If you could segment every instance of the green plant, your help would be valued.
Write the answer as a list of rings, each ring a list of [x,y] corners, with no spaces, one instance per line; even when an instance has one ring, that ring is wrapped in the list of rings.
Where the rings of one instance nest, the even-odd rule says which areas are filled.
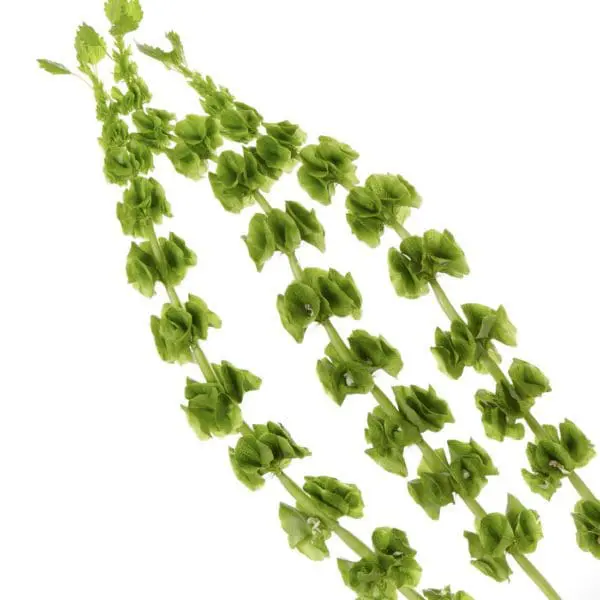
[[[506,438],[523,439],[526,425],[535,436],[535,443],[529,443],[527,448],[530,470],[523,469],[523,477],[532,490],[549,500],[566,478],[588,506],[600,511],[600,501],[575,470],[588,464],[595,454],[592,443],[575,424],[566,419],[560,426],[560,436],[555,426],[539,424],[532,411],[536,398],[551,390],[548,380],[538,367],[521,360],[514,360],[506,375],[500,366],[501,358],[495,343],[516,346],[516,330],[502,305],[497,310],[476,303],[462,306],[464,317],[453,306],[437,280],[443,274],[461,278],[470,272],[465,256],[451,232],[430,230],[420,237],[411,235],[403,225],[413,209],[421,206],[421,198],[414,187],[399,174],[372,174],[361,187],[356,184],[354,161],[359,155],[351,147],[323,135],[318,143],[300,148],[299,140],[296,152],[302,164],[298,172],[299,183],[312,198],[323,204],[330,204],[337,185],[348,189],[346,203],[348,224],[356,237],[371,247],[379,246],[385,228],[393,229],[402,239],[399,249],[391,248],[388,258],[391,282],[399,296],[412,299],[427,295],[431,289],[451,323],[448,331],[437,328],[432,352],[441,370],[454,379],[459,378],[467,366],[493,376],[496,386],[494,391],[480,390],[476,396],[476,406],[480,410],[485,431],[490,438],[501,441]],[[205,103],[218,88],[214,82],[187,67],[182,47],[179,40],[175,60],[172,54],[142,44],[139,50],[182,74],[190,86],[198,92]],[[584,540],[594,539],[595,530],[591,525],[582,533],[583,522],[575,515],[580,548],[597,556],[597,550]],[[336,398],[342,398],[348,391],[330,381],[336,370],[322,366],[322,370]],[[252,259],[269,245],[254,245]],[[233,100],[233,95],[227,90],[226,95]],[[309,324],[310,314],[303,318]],[[296,335],[302,335],[302,326]]]
[[[369,419],[367,438],[373,446],[368,452],[381,466],[396,474],[407,475],[402,451],[409,446],[416,445],[424,456],[418,479],[409,483],[410,494],[434,518],[438,518],[441,508],[459,498],[468,506],[479,524],[489,515],[477,501],[478,494],[496,470],[486,452],[474,442],[450,442],[448,456],[444,450],[434,450],[422,436],[428,431],[438,431],[453,418],[447,405],[432,389],[424,390],[415,386],[394,388],[395,403],[373,381],[373,372],[381,368],[396,375],[401,366],[398,353],[385,340],[362,331],[353,333],[354,347],[343,340],[331,322],[331,317],[360,317],[362,298],[351,275],[343,275],[335,270],[303,269],[296,256],[296,250],[302,242],[313,243],[315,233],[322,241],[323,231],[314,214],[304,210],[303,228],[296,225],[292,214],[272,207],[264,195],[295,158],[302,161],[301,183],[313,197],[327,203],[337,184],[352,188],[356,182],[353,162],[357,155],[351,148],[330,138],[321,138],[319,146],[302,148],[305,137],[299,127],[288,122],[265,125],[263,134],[260,114],[252,108],[252,126],[245,129],[244,144],[257,137],[255,146],[245,145],[241,154],[229,150],[211,159],[217,166],[209,175],[214,194],[226,210],[236,213],[256,203],[263,212],[253,215],[245,242],[259,272],[276,252],[282,253],[289,262],[295,280],[278,299],[277,305],[283,326],[297,342],[302,341],[308,327],[315,322],[327,331],[330,343],[325,358],[318,362],[318,374],[326,390],[339,405],[348,395],[370,393],[379,405]],[[184,75],[191,87],[199,93],[202,104],[209,116],[220,122],[222,136],[238,142],[222,121],[223,111],[236,111],[238,104],[230,92],[187,67],[181,42],[175,33],[167,35],[173,48],[170,52],[147,46],[139,46],[143,52]],[[534,549],[530,546],[518,544],[505,549],[548,598],[559,598],[557,593],[524,555]],[[274,139],[280,146],[269,158],[260,155],[258,148],[265,135]],[[391,202],[400,191],[394,181],[381,181]],[[464,268],[457,258],[446,268],[448,272]],[[432,237],[430,244],[446,245],[446,240]],[[511,571],[507,569],[502,580],[507,580]],[[431,270],[439,268],[431,263],[427,268]],[[272,135],[276,130],[281,139]],[[243,113],[250,108],[244,104]]]
[[[100,143],[105,153],[104,171],[109,182],[125,187],[116,211],[124,234],[144,241],[132,243],[126,262],[128,282],[145,297],[155,296],[157,284],[161,284],[169,299],[158,316],[151,317],[151,330],[159,356],[167,363],[195,363],[205,381],[186,380],[185,393],[186,403],[182,408],[192,429],[202,441],[215,437],[239,436],[235,445],[229,452],[232,468],[238,479],[252,490],[263,487],[267,473],[274,475],[296,503],[296,507],[280,504],[279,517],[291,547],[313,560],[321,560],[329,556],[327,541],[334,533],[360,558],[359,562],[339,561],[345,583],[363,598],[396,598],[398,591],[409,600],[424,600],[416,590],[421,578],[421,569],[404,533],[393,528],[377,528],[373,534],[372,549],[337,522],[343,517],[362,518],[364,506],[360,489],[331,477],[307,477],[303,489],[284,472],[291,462],[309,456],[311,452],[296,443],[284,426],[272,422],[251,426],[243,420],[241,406],[246,393],[258,390],[262,384],[259,377],[226,361],[216,364],[210,362],[201,346],[211,329],[221,327],[221,320],[200,297],[190,294],[184,302],[176,291],[188,270],[196,264],[196,255],[181,238],[172,233],[166,238],[158,238],[156,227],[172,215],[165,191],[157,180],[147,176],[153,168],[153,155],[163,152],[172,157],[171,138],[176,132],[199,160],[206,160],[219,144],[218,129],[191,117],[173,129],[171,113],[145,107],[151,97],[148,87],[140,77],[123,35],[136,29],[143,16],[138,0],[108,0],[105,11],[111,24],[115,85],[108,94],[94,67],[108,54],[104,38],[86,24],[78,30],[75,43],[80,72],[95,92],[98,118],[102,124]],[[54,75],[75,74],[64,66],[40,59],[40,67]],[[467,599],[463,591],[454,595],[447,589],[447,598]],[[201,170],[197,161],[188,175],[195,177]],[[304,214],[297,206],[291,213],[301,221]],[[243,137],[230,120],[231,135]],[[426,599],[439,592],[426,589]],[[136,126],[137,132],[131,132],[128,119]],[[361,574],[369,571],[368,582]],[[378,346],[386,353],[381,340]]]

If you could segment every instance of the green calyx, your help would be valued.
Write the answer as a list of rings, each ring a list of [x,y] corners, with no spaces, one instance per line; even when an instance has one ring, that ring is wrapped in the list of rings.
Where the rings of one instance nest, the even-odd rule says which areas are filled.
[[[219,328],[221,324],[219,317],[209,310],[203,300],[196,296],[190,294],[187,302],[182,306],[171,304],[164,304],[160,317],[155,316],[151,317],[151,329],[154,336],[156,347],[161,358],[167,362],[184,364],[192,361],[192,347],[200,340],[206,339],[209,327]]]
[[[490,438],[500,442],[508,438],[519,440],[524,438],[525,432],[524,424],[516,422],[524,413],[513,389],[504,385],[498,384],[495,393],[485,390],[479,390],[476,394],[476,405],[482,415],[482,421],[486,435]]]
[[[402,419],[400,415],[389,415],[380,407],[376,407],[373,412],[368,415],[365,436],[367,443],[372,446],[366,450],[366,454],[385,470],[394,474],[406,477],[409,472],[404,458],[404,449],[420,440],[420,434],[417,428]]]
[[[432,589],[424,590],[423,594],[427,600],[474,600],[472,596],[463,591],[459,591],[455,593],[452,592],[450,587],[446,587],[443,589]]]
[[[154,224],[160,224],[164,216],[171,217],[170,207],[163,187],[153,178],[137,177],[131,180],[130,187],[123,193],[123,201],[117,205],[117,216],[121,224],[124,235],[147,238]]]
[[[300,204],[293,202],[287,202],[285,212],[278,209],[273,209],[266,215],[258,213],[253,216],[249,224],[248,234],[243,238],[247,246],[249,254],[259,272],[261,271],[268,260],[278,251],[284,254],[289,255],[297,249],[302,241],[313,245],[322,250],[324,249],[324,231],[316,216],[315,212],[304,209]]]
[[[362,303],[362,298],[351,275],[342,275],[334,269],[327,271],[315,268],[309,268],[304,270],[300,281],[293,282],[288,288],[284,294],[278,297],[277,306],[283,326],[298,343],[302,341],[309,325],[314,322],[322,323],[332,316],[360,318]]]
[[[488,481],[488,477],[499,474],[489,455],[479,444],[472,440],[467,443],[454,440],[448,441],[449,459],[442,448],[435,451],[438,459],[434,465],[424,459],[418,470],[419,477],[408,484],[409,491],[416,503],[420,505],[433,520],[439,519],[441,509],[445,506],[454,503],[454,494],[458,493],[462,498],[476,499]]]
[[[443,449],[439,449],[434,451],[439,459],[435,465],[431,465],[423,458],[420,464],[417,473],[419,478],[408,482],[408,491],[413,499],[427,514],[432,520],[438,520],[443,507],[454,503],[454,497],[455,489],[453,481],[449,471],[447,459]]]
[[[576,506],[573,515],[577,531],[577,540],[579,547],[583,550],[592,554],[595,558],[600,559],[600,502],[593,500],[582,500]]]
[[[410,209],[420,207],[421,199],[412,185],[399,175],[386,174],[384,175],[371,175],[367,180],[364,187],[353,187],[346,199],[347,220],[352,231],[358,239],[373,247],[378,246],[386,226],[393,226],[398,223],[402,224],[410,214]]]
[[[576,469],[586,466],[596,454],[593,444],[573,422],[566,420],[560,425],[558,431],[555,426],[543,425],[546,438],[533,443],[528,443],[527,454],[531,471],[523,470],[522,473],[525,480],[531,490],[549,500],[561,486],[561,480]]]
[[[177,172],[193,180],[199,180],[207,171],[207,159],[214,159],[216,151],[222,144],[224,140],[221,136],[218,121],[212,117],[193,115],[189,115],[176,124],[174,129],[175,139],[175,146],[166,150],[168,156]]]
[[[264,476],[269,473],[277,473],[284,469],[295,459],[301,459],[311,455],[308,450],[296,444],[285,428],[281,425],[271,422],[264,425],[255,425],[251,433],[247,433],[242,436],[234,448],[230,449],[230,460],[235,474],[242,483],[252,490],[256,490],[264,485]]]
[[[360,156],[351,147],[330,137],[322,136],[319,139],[319,144],[307,146],[300,151],[300,158],[302,165],[298,172],[299,183],[309,196],[323,204],[330,204],[335,191],[335,186],[340,185],[348,189],[352,188],[358,182],[354,161]]]
[[[245,393],[260,389],[261,379],[248,371],[237,368],[226,360],[219,364],[213,364],[212,368],[216,378],[216,382],[200,383],[188,378],[185,390],[185,396],[188,401],[187,406],[181,406],[187,416],[189,424],[202,441],[214,437],[222,437],[238,432],[243,423],[241,410],[239,406],[243,400]],[[214,318],[214,313],[204,312],[204,322],[197,321],[201,339],[205,339],[210,318]]]
[[[410,547],[405,533],[397,529],[391,528],[379,528],[374,531],[372,538],[374,549],[373,557],[364,558],[357,562],[338,560],[338,565],[345,584],[357,594],[359,600],[395,600],[397,596],[397,590],[404,588],[413,588],[419,584],[422,572],[421,567],[415,559],[416,552]]]
[[[157,263],[150,242],[144,242],[140,244],[132,243],[127,259],[126,269],[128,281],[136,289],[145,296],[152,297],[155,293],[155,284],[159,281],[166,285],[178,285],[184,279],[188,269],[196,264],[197,259],[195,253],[189,249],[182,239],[171,232],[168,239],[160,238],[158,242],[164,260],[162,264]]]
[[[374,388],[374,381],[370,370],[360,363],[355,361],[333,360],[328,358],[324,358],[317,362],[317,374],[327,394],[341,407],[347,396],[351,395],[364,394],[368,393]]]
[[[439,432],[448,423],[453,423],[454,419],[451,413],[447,402],[438,397],[434,389],[430,386],[427,390],[414,385],[412,386],[397,386],[393,388],[394,393],[399,410],[403,417],[421,433],[428,431]]]
[[[243,154],[228,150],[221,153],[218,159],[216,171],[209,174],[209,178],[213,192],[224,208],[229,212],[238,213],[254,202],[254,195],[267,181],[264,175],[260,172],[256,158],[249,149],[244,148]]]
[[[469,273],[469,268],[464,254],[449,231],[440,232],[433,230],[428,230],[422,237],[412,236],[402,241],[399,250],[395,248],[390,249],[388,256],[388,263],[391,281],[398,295],[402,297],[413,299],[428,294],[429,284],[440,274],[444,273],[454,277],[463,277]]]
[[[478,350],[475,338],[465,323],[461,321],[453,321],[449,331],[443,331],[439,328],[436,329],[435,336],[435,346],[431,348],[433,354],[441,371],[453,379],[457,379],[461,377],[464,371],[467,366],[474,366],[477,359]]]
[[[476,533],[470,532],[465,532],[465,536],[468,541],[473,566],[486,575],[500,582],[508,580],[512,572],[508,564],[506,554],[511,553],[528,554],[534,552],[539,542],[544,537],[538,515],[535,511],[526,508],[513,496],[509,496],[506,513],[492,513],[485,516],[478,524]]]
[[[363,517],[364,505],[361,492],[356,485],[344,483],[335,478],[325,476],[313,477],[307,476],[305,479],[304,490],[316,503],[321,511],[327,516],[335,520],[344,517],[349,517],[357,519]]]
[[[493,340],[495,340],[507,346],[517,346],[516,329],[510,320],[504,307],[500,306],[497,310],[491,308],[480,304],[464,304],[462,308],[466,316],[468,325],[470,330],[478,342],[485,344]]]
[[[449,440],[448,445],[450,460],[450,471],[453,476],[455,484],[454,489],[462,495],[473,499],[477,498],[487,483],[489,476],[498,475],[498,470],[494,465],[490,456],[482,447],[473,440],[468,443],[453,440]]]
[[[291,548],[297,550],[311,560],[316,561],[320,561],[329,557],[329,551],[326,544],[327,540],[332,536],[331,532],[323,522],[318,517],[306,513],[289,505],[282,503],[279,510],[279,516],[282,527],[288,536],[288,542]]]
[[[135,111],[132,115],[132,119],[137,131],[136,137],[155,153],[165,152],[169,147],[171,142],[171,138],[174,128],[175,115],[167,111],[158,109],[146,108],[147,109]]]
[[[290,151],[292,159],[297,159],[300,149],[306,141],[306,134],[299,126],[288,121],[284,121],[276,123],[265,123],[264,126],[268,136],[272,137],[280,144]]]
[[[224,437],[238,432],[243,422],[241,410],[238,403],[225,392],[220,385],[209,383],[200,383],[188,378],[185,390],[185,396],[188,402],[187,406],[182,405],[182,409],[185,413],[192,429],[201,440],[205,440],[215,437]]]

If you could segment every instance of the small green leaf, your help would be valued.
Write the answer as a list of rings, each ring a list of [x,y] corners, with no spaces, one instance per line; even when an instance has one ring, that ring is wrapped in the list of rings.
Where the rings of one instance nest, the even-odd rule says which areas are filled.
[[[67,67],[60,63],[52,61],[45,59],[37,59],[38,64],[40,68],[51,74],[56,75],[66,75],[73,74]]]
[[[143,12],[139,0],[108,0],[105,4],[105,14],[112,25],[111,34],[115,36],[122,36],[137,29],[143,17]]]
[[[80,63],[85,66],[98,64],[106,55],[106,44],[102,37],[91,27],[84,23],[78,28],[75,42],[75,46],[77,57]]]

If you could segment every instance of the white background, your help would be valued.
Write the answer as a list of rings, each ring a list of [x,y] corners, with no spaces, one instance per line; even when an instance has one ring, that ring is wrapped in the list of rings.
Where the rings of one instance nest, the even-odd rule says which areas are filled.
[[[114,215],[119,189],[104,182],[90,91],[74,78],[53,78],[37,69],[33,59],[42,56],[73,65],[74,28],[83,20],[106,32],[100,0],[9,3],[2,9],[2,154],[0,412],[0,597],[9,600],[259,598],[263,599],[348,598],[333,561],[316,564],[289,550],[277,519],[278,502],[287,499],[275,480],[253,495],[236,482],[226,461],[227,442],[199,443],[180,412],[185,375],[196,371],[159,362],[147,323],[164,299],[145,300],[126,284],[123,265],[129,244]],[[418,187],[425,204],[407,224],[412,231],[449,227],[465,250],[473,272],[469,279],[444,281],[455,302],[504,303],[520,330],[518,356],[536,363],[550,375],[554,392],[539,402],[534,414],[546,424],[570,417],[600,444],[598,371],[598,180],[600,125],[598,3],[590,1],[418,2],[397,1],[207,2],[145,1],[147,17],[136,39],[157,44],[171,27],[182,34],[191,66],[215,77],[271,120],[288,119],[300,123],[312,138],[329,133],[360,150],[360,177],[376,172],[400,172]],[[493,583],[470,567],[463,532],[473,521],[463,506],[449,507],[435,524],[408,497],[403,480],[384,473],[365,456],[362,430],[373,401],[368,396],[350,398],[341,410],[323,394],[313,370],[326,342],[323,330],[313,329],[298,347],[279,325],[274,300],[291,279],[285,261],[279,256],[257,275],[240,239],[253,210],[238,217],[223,212],[207,184],[183,180],[161,159],[157,174],[167,189],[176,218],[168,224],[197,250],[200,260],[183,287],[204,297],[225,323],[204,346],[212,361],[226,359],[264,376],[264,387],[244,404],[248,421],[281,420],[315,456],[292,466],[291,475],[330,474],[361,486],[367,506],[366,519],[347,525],[366,539],[375,526],[390,525],[406,529],[424,567],[423,585],[463,587],[480,600],[541,597],[517,570],[510,586]],[[330,208],[316,208],[328,234],[328,252],[301,249],[301,263],[352,270],[365,298],[362,326],[399,346],[407,363],[400,382],[434,386],[452,405],[457,422],[429,442],[473,436],[488,447],[503,474],[491,481],[480,500],[491,511],[502,510],[509,489],[542,515],[547,537],[533,558],[567,600],[593,600],[600,597],[600,563],[576,548],[570,515],[577,496],[567,485],[549,505],[528,491],[518,473],[525,464],[525,442],[495,443],[484,438],[472,394],[491,381],[471,373],[456,384],[438,373],[428,350],[436,325],[447,325],[432,296],[411,302],[396,298],[387,280],[386,249],[397,242],[390,233],[376,252],[358,243],[346,229],[342,193]],[[141,68],[155,93],[154,106],[175,110],[181,116],[200,109],[194,94],[179,77],[142,58]],[[296,198],[309,203],[290,176],[272,191],[273,204]],[[600,461],[581,473],[594,489],[600,490]],[[346,549],[332,542],[332,555],[352,558]],[[346,319],[338,325],[346,335],[355,325]],[[418,457],[411,451],[408,456],[414,473]]]

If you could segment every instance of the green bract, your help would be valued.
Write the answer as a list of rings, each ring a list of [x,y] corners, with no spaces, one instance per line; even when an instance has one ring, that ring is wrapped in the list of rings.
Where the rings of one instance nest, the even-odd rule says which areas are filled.
[[[385,174],[387,175],[372,175],[368,178],[364,187],[354,187],[350,192],[346,200],[347,220],[354,234],[362,241],[373,247],[377,246],[380,242],[381,236],[386,226],[393,226],[398,223],[403,223],[410,213],[410,207],[420,207],[421,200],[416,191],[406,180],[399,175]]]
[[[325,136],[320,136],[318,145],[311,145],[304,147],[300,153],[302,165],[298,172],[298,179],[301,185],[312,198],[324,204],[330,204],[337,184],[349,189],[359,182],[356,176],[356,167],[353,162],[359,155],[350,146]]]
[[[139,0],[108,0],[105,4],[105,12],[108,19],[113,25],[111,33],[116,36],[122,36],[137,29],[143,17],[143,12],[140,5]]]
[[[136,135],[137,139],[156,152],[163,152],[169,147],[174,126],[173,122],[175,118],[174,114],[163,110],[147,108],[144,110],[138,110],[132,114],[132,119],[138,131]]]
[[[131,236],[148,238],[151,225],[161,223],[163,216],[171,217],[170,207],[164,189],[155,179],[138,177],[131,180],[130,187],[123,193],[123,202],[117,205],[117,215],[122,227],[123,233]]]
[[[290,547],[297,550],[312,560],[319,561],[329,557],[329,552],[325,542],[331,537],[331,531],[322,522],[318,517],[312,516],[288,505],[284,503],[280,504],[279,516],[283,529],[287,534]]]
[[[239,405],[216,384],[206,383],[200,383],[188,378],[185,390],[185,396],[188,401],[188,406],[181,406],[187,416],[189,424],[202,441],[213,437],[223,437],[237,432],[242,424],[242,415]]]
[[[596,454],[593,445],[575,424],[567,420],[560,425],[560,435],[556,428],[548,425],[544,426],[546,437],[536,443],[528,443],[527,454],[530,465],[531,472],[523,469],[522,473],[526,482],[533,491],[549,500],[560,487],[562,479],[575,469],[587,465]]]
[[[265,177],[260,173],[256,159],[248,149],[244,149],[242,156],[230,150],[221,153],[218,160],[216,172],[208,174],[214,194],[226,210],[237,214],[254,202],[253,196],[265,183]]]
[[[294,220],[286,213],[278,209],[272,209],[267,216],[267,223],[272,232],[276,250],[285,254],[291,254],[299,247],[302,240],[299,230]]]
[[[427,390],[414,385],[412,386],[397,386],[393,388],[397,404],[400,411],[404,418],[422,433],[426,431],[440,431],[446,423],[453,423],[454,419],[446,402],[438,397],[434,389],[430,386]]]
[[[449,231],[440,232],[433,230],[428,230],[422,237],[414,236],[409,237],[402,241],[399,250],[392,248],[389,253],[388,260],[391,280],[398,295],[408,298],[416,298],[426,294],[428,290],[428,284],[436,279],[437,275],[443,273],[456,277],[463,277],[470,272],[463,252]]]
[[[304,491],[315,500],[320,510],[327,516],[336,520],[345,516],[353,518],[363,518],[363,513],[364,505],[361,493],[356,485],[344,483],[332,477],[323,476],[317,477],[307,477],[305,479]]]
[[[600,502],[596,501],[585,500],[579,502],[576,506],[573,516],[577,530],[577,540],[580,548],[585,551],[590,553],[596,558],[600,559]]]
[[[368,415],[367,424],[365,435],[366,440],[372,447],[366,450],[367,455],[371,457],[374,461],[387,471],[405,477],[408,473],[404,456],[404,448],[419,441],[420,435],[417,428],[402,420],[400,416],[391,416],[380,407],[376,407],[373,412]]]
[[[252,433],[243,434],[234,449],[230,449],[230,458],[234,472],[240,481],[252,490],[256,490],[264,484],[264,476],[268,473],[276,473],[287,467],[293,459],[301,459],[311,454],[307,449],[299,446],[295,443],[288,432],[282,426],[272,422],[262,425],[254,425]]]

